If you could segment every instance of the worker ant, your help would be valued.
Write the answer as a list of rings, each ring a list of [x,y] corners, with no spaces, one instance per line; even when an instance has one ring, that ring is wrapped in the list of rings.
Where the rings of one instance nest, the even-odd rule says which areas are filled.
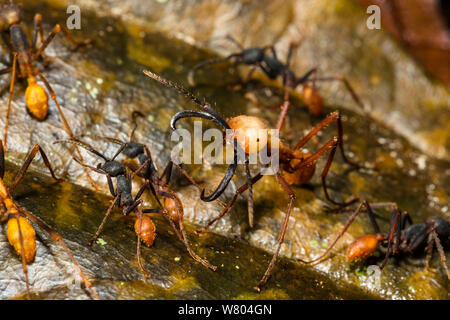
[[[450,281],[450,274],[446,264],[446,260],[444,249],[450,248],[450,223],[442,218],[436,216],[427,219],[425,222],[413,224],[412,220],[408,212],[400,210],[396,203],[382,202],[369,204],[367,201],[363,201],[348,219],[343,228],[337,237],[322,255],[310,261],[297,260],[307,264],[316,264],[320,262],[325,258],[354,221],[359,214],[365,207],[375,234],[369,234],[359,237],[348,247],[347,254],[347,258],[352,262],[361,261],[373,255],[378,246],[386,247],[386,251],[384,259],[380,266],[382,270],[390,257],[402,254],[409,254],[421,251],[426,247],[427,253],[426,264],[428,267],[432,254],[433,248],[435,245],[439,253],[441,262],[446,272],[448,278]],[[372,208],[381,208],[386,207],[391,208],[392,212],[390,225],[388,234],[382,233],[376,220],[376,216]],[[411,225],[406,227],[407,222]]]
[[[241,51],[236,53],[231,54],[223,58],[217,58],[200,63],[194,66],[188,73],[188,80],[191,86],[195,86],[194,77],[194,72],[209,65],[233,59],[235,60],[235,65],[244,64],[253,66],[244,80],[244,83],[248,81],[255,70],[259,68],[272,80],[281,77],[282,83],[285,89],[283,109],[284,113],[283,118],[286,116],[288,109],[286,105],[289,98],[289,91],[294,90],[301,84],[303,88],[303,99],[312,114],[317,116],[323,114],[323,101],[321,96],[316,87],[316,82],[321,81],[338,81],[342,82],[351,95],[353,100],[357,103],[360,108],[363,109],[363,105],[360,99],[346,78],[342,76],[337,76],[317,77],[316,74],[319,68],[315,67],[300,76],[296,76],[294,72],[290,69],[290,65],[293,49],[299,45],[302,41],[295,42],[290,43],[287,55],[286,63],[281,62],[278,58],[273,45],[262,47],[255,47],[246,49],[236,40],[232,37],[228,35],[226,38],[239,47]],[[265,53],[270,49],[271,55]]]
[[[234,53],[222,58],[218,58],[206,61],[198,64],[189,70],[188,77],[188,81],[191,86],[195,86],[194,76],[194,72],[209,65],[214,64],[232,59],[234,59],[234,65],[244,64],[253,66],[246,77],[244,82],[248,81],[255,70],[259,68],[265,72],[271,79],[275,79],[277,75],[273,74],[272,70],[266,67],[264,63],[263,63],[266,57],[265,51],[270,50],[274,56],[276,54],[273,46],[258,47],[254,47],[246,49],[235,39],[228,34],[225,39],[229,40],[237,46],[238,46],[241,52]]]
[[[11,185],[7,187],[3,179],[5,171],[4,150],[2,141],[0,139],[0,195],[2,206],[0,213],[0,223],[7,223],[6,233],[9,242],[14,248],[17,254],[21,256],[22,262],[22,266],[25,277],[27,295],[30,299],[30,290],[27,265],[33,262],[36,254],[36,235],[35,230],[30,221],[46,231],[54,240],[60,244],[78,271],[86,287],[95,299],[99,299],[95,290],[66,245],[61,236],[55,231],[45,222],[31,212],[21,208],[17,202],[11,197],[17,186],[21,181],[35,156],[39,152],[53,179],[60,181],[55,175],[48,159],[41,147],[37,143],[27,156],[22,166],[16,175]]]
[[[19,69],[18,78],[27,78],[28,85],[25,94],[25,100],[27,108],[31,115],[40,121],[44,121],[48,113],[48,95],[42,86],[37,83],[36,76],[40,79],[49,93],[57,108],[67,133],[72,138],[74,136],[67,120],[56,98],[56,95],[46,77],[34,66],[34,62],[43,57],[45,49],[57,34],[62,31],[66,38],[78,46],[90,44],[92,40],[77,41],[72,38],[66,29],[58,24],[56,24],[51,33],[44,39],[41,14],[36,14],[34,18],[34,30],[31,45],[20,24],[24,16],[24,10],[20,5],[12,3],[5,3],[0,5],[0,33],[3,41],[12,55],[13,59],[12,66],[0,70],[0,74],[11,73],[11,80],[9,92],[9,97],[5,122],[4,133],[4,147],[7,151],[7,142],[10,110],[13,95],[16,76],[16,70],[17,64]],[[85,169],[89,181],[96,187],[98,187],[94,180],[90,177],[89,172]],[[37,38],[38,34],[43,41],[42,45],[38,49],[37,44]],[[83,161],[81,154],[76,147],[79,158]]]
[[[119,208],[123,208],[123,214],[127,215],[139,208],[138,216],[135,222],[135,228],[138,238],[138,260],[140,268],[144,275],[148,277],[149,273],[145,269],[141,261],[140,244],[141,239],[150,247],[153,243],[156,229],[151,219],[143,214],[148,213],[162,213],[169,218],[169,222],[180,240],[184,243],[188,251],[192,257],[206,267],[216,271],[216,267],[212,265],[206,260],[199,257],[190,247],[184,227],[183,220],[183,206],[180,199],[168,188],[166,183],[162,180],[168,171],[167,169],[162,177],[160,177],[153,163],[149,149],[144,145],[134,142],[125,143],[117,139],[105,137],[102,139],[122,145],[110,160],[87,143],[76,140],[63,140],[55,141],[55,143],[59,143],[63,142],[76,144],[80,146],[104,160],[104,164],[100,163],[95,167],[89,166],[81,163],[80,159],[74,158],[80,164],[87,167],[96,172],[106,175],[110,192],[114,199],[107,211],[103,220],[93,237],[88,244],[91,245],[96,241],[113,209],[116,204]],[[156,193],[172,200],[167,205],[175,207],[170,209],[171,215],[161,206],[164,209],[142,209],[143,202],[140,198],[147,187],[149,187],[160,205],[161,205]],[[132,158],[137,157],[141,162],[140,167],[136,168],[127,163],[127,165],[134,173],[126,175],[126,170],[124,165],[115,160],[120,153]],[[146,180],[139,190],[135,197],[132,196],[132,180],[136,175],[142,177]],[[178,222],[181,234],[181,236],[173,222]],[[116,189],[115,189],[111,178],[116,178]]]
[[[289,185],[294,184],[302,184],[310,180],[314,173],[317,160],[326,153],[330,151],[327,161],[321,175],[323,189],[327,200],[336,206],[344,207],[354,203],[358,199],[352,199],[343,203],[336,202],[329,197],[326,184],[326,177],[335,155],[336,147],[340,148],[344,161],[353,166],[359,166],[349,161],[345,155],[343,147],[343,131],[339,111],[334,112],[314,128],[292,148],[279,140],[279,150],[272,150],[269,140],[262,138],[254,133],[261,129],[267,129],[263,121],[256,117],[241,115],[225,121],[207,102],[203,103],[196,97],[182,87],[147,70],[143,70],[146,75],[168,87],[176,90],[189,98],[201,107],[202,111],[191,110],[178,112],[171,120],[171,128],[176,131],[176,122],[183,118],[198,117],[213,121],[226,130],[233,129],[234,154],[233,163],[229,165],[225,175],[214,192],[206,197],[204,189],[201,194],[201,200],[206,201],[212,201],[218,198],[225,190],[236,170],[237,164],[237,151],[242,150],[245,154],[245,163],[247,178],[247,183],[237,189],[234,196],[217,217],[209,221],[200,232],[205,231],[213,223],[228,213],[239,195],[249,189],[248,201],[249,209],[249,224],[253,227],[253,211],[252,186],[263,177],[265,168],[256,175],[252,177],[250,173],[248,158],[250,154],[258,152],[266,147],[272,152],[279,152],[280,166],[281,170],[274,172],[276,180],[289,197],[288,207],[283,225],[278,238],[278,245],[274,255],[263,277],[257,285],[256,290],[260,291],[262,287],[267,281],[278,255],[283,242],[294,200],[296,195]],[[327,126],[336,120],[338,127],[338,135],[331,139],[315,153],[307,153],[300,150],[310,139]]]

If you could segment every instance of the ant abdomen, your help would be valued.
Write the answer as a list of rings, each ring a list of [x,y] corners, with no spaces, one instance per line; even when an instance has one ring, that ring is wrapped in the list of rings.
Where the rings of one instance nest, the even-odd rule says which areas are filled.
[[[264,56],[264,50],[260,48],[249,48],[251,49],[247,49],[242,52],[242,62],[245,64],[250,64],[248,65],[254,64],[263,60]]]
[[[30,76],[28,79],[28,86],[25,93],[25,99],[27,107],[30,113],[36,118],[41,121],[45,120],[47,116],[48,112],[48,96],[46,92],[43,87],[39,85],[34,77]]]
[[[291,172],[288,170],[284,170],[283,175],[284,173],[284,178],[288,184],[298,186],[302,185],[310,181],[313,176],[315,172],[316,166],[316,160],[314,162],[307,166],[296,169]],[[289,167],[294,168],[304,160],[296,159],[292,159],[289,163]],[[311,153],[304,153],[304,158],[311,156]]]
[[[358,238],[348,247],[347,253],[347,257],[351,262],[362,260],[366,258],[371,256],[375,251],[377,247],[380,240],[382,239],[381,235],[377,235],[369,234],[370,235],[365,235]]]
[[[143,242],[148,246],[152,246],[153,243],[156,235],[156,228],[153,222],[150,218],[146,216],[142,216],[141,223],[141,227],[139,230],[139,218],[136,218],[135,224],[134,226],[136,234],[138,234]]]
[[[319,93],[317,89],[316,89],[312,86],[304,85],[303,92],[303,98],[305,103],[309,109],[309,110],[313,115],[318,116],[322,114],[323,112],[323,100]]]
[[[26,263],[30,263],[34,260],[36,252],[36,236],[35,231],[33,227],[26,218],[22,217],[17,218],[13,217],[8,220],[7,227],[7,237],[9,242],[14,248],[17,253],[21,256],[23,252]],[[23,246],[24,250],[22,252],[22,247],[20,239],[20,233],[21,231],[23,242]],[[19,224],[20,226],[20,232],[19,229]]]

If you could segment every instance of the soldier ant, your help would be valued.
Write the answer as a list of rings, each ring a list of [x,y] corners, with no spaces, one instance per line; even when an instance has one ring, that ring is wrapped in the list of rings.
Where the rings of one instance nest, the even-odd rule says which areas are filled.
[[[336,202],[329,197],[326,184],[326,177],[335,155],[336,149],[338,145],[345,162],[358,167],[347,159],[344,152],[342,139],[343,133],[341,119],[338,111],[334,112],[313,129],[292,148],[280,141],[278,150],[272,150],[269,140],[254,134],[258,130],[267,128],[262,120],[256,117],[241,115],[225,121],[207,102],[203,103],[196,97],[182,87],[147,70],[143,70],[146,75],[168,87],[176,90],[192,100],[201,107],[202,111],[191,110],[178,112],[171,120],[171,127],[175,131],[177,121],[184,118],[197,117],[213,121],[218,124],[224,129],[233,129],[234,161],[229,165],[225,175],[214,192],[209,196],[205,196],[205,189],[201,194],[201,200],[206,201],[212,201],[218,198],[225,190],[234,175],[237,165],[237,147],[245,153],[245,162],[247,178],[247,183],[240,187],[230,201],[216,218],[210,220],[200,232],[204,231],[213,223],[229,212],[238,196],[248,189],[249,193],[248,201],[249,209],[249,225],[253,226],[253,211],[252,186],[263,177],[264,170],[251,178],[248,157],[252,153],[256,153],[266,147],[273,152],[279,152],[280,166],[285,175],[279,170],[274,173],[276,180],[289,197],[288,207],[283,225],[278,238],[278,245],[274,255],[263,277],[257,285],[256,290],[260,291],[262,287],[267,281],[279,253],[286,231],[295,195],[289,184],[303,184],[311,179],[315,171],[316,161],[326,153],[330,151],[327,161],[321,175],[323,189],[327,200],[336,205],[344,207],[354,203],[358,199],[352,199],[344,203]],[[330,140],[315,153],[305,153],[300,150],[310,139],[327,126],[336,120],[338,127],[338,135]]]
[[[23,19],[24,15],[23,9],[20,5],[12,3],[7,3],[0,6],[0,30],[3,41],[13,56],[12,66],[0,70],[0,74],[11,73],[11,80],[9,92],[9,97],[5,122],[4,133],[4,147],[7,151],[7,138],[10,112],[15,82],[17,63],[19,69],[18,78],[27,78],[28,85],[25,94],[25,100],[27,108],[31,115],[40,121],[44,121],[48,113],[48,95],[42,86],[37,83],[36,76],[41,80],[49,93],[57,108],[65,128],[70,137],[73,138],[73,134],[71,129],[56,98],[56,95],[47,79],[33,64],[38,58],[43,57],[44,51],[49,44],[58,33],[62,31],[66,38],[78,46],[89,44],[93,40],[75,41],[63,27],[57,24],[45,40],[44,38],[41,13],[36,14],[34,18],[34,30],[31,45],[25,33],[20,24]],[[91,178],[87,169],[85,169],[89,181],[96,187],[98,187],[94,180]],[[38,33],[43,42],[39,49],[37,46],[37,37]],[[79,158],[83,160],[78,148],[76,148]]]
[[[25,277],[27,295],[30,299],[30,290],[27,265],[33,262],[36,254],[36,233],[30,221],[37,225],[44,230],[57,242],[61,245],[78,271],[86,287],[95,299],[99,299],[95,290],[66,245],[61,236],[55,231],[45,222],[31,212],[21,208],[17,202],[11,197],[17,186],[21,181],[35,156],[39,152],[53,179],[60,181],[55,175],[48,159],[41,147],[37,143],[26,158],[22,166],[16,175],[11,185],[7,187],[3,179],[5,171],[4,150],[2,141],[0,139],[0,195],[2,206],[0,213],[0,223],[8,222],[6,232],[9,243],[13,246],[17,254],[21,256],[22,262],[22,266]]]
[[[211,265],[208,261],[201,258],[192,250],[188,242],[183,222],[183,205],[179,199],[168,187],[159,175],[153,163],[149,149],[144,145],[134,142],[125,143],[117,139],[105,137],[102,139],[122,145],[111,159],[109,159],[88,144],[77,140],[63,140],[57,141],[54,143],[64,142],[77,144],[90,152],[103,159],[104,163],[99,163],[96,168],[81,163],[80,159],[74,158],[80,164],[87,167],[96,172],[106,175],[110,192],[114,199],[107,211],[103,220],[93,237],[88,244],[91,245],[96,241],[113,209],[116,204],[119,208],[123,208],[123,214],[127,215],[132,212],[139,206],[139,213],[135,223],[135,228],[138,238],[138,260],[140,268],[144,275],[148,277],[149,273],[145,269],[141,262],[140,243],[141,238],[148,246],[151,246],[155,237],[155,227],[152,221],[149,217],[142,215],[145,213],[162,213],[167,216],[171,225],[178,237],[185,245],[192,258],[206,267],[216,271],[216,266]],[[166,210],[156,209],[142,209],[143,202],[140,198],[147,187],[149,187],[161,206],[161,204],[156,194],[171,199],[170,205],[175,207],[175,212],[170,216]],[[130,163],[126,165],[134,172],[127,175],[125,167],[119,162],[115,160],[122,152],[128,157],[133,158],[137,157],[141,163],[139,168],[134,168]],[[142,177],[146,180],[144,185],[142,185],[134,199],[132,195],[132,179],[137,175]],[[173,222],[178,222],[181,232],[181,236]],[[111,178],[116,178],[116,189],[115,189]],[[163,177],[169,171],[165,170]]]
[[[401,211],[395,203],[386,203],[382,202],[369,204],[367,201],[363,201],[352,214],[337,237],[322,255],[310,261],[297,260],[307,264],[318,263],[324,259],[344,234],[362,210],[365,207],[375,234],[367,234],[356,239],[348,248],[347,253],[347,257],[351,262],[355,262],[363,260],[373,255],[378,246],[387,247],[384,259],[380,266],[382,270],[387,263],[389,258],[396,255],[418,252],[426,247],[427,253],[426,264],[428,267],[432,254],[433,248],[435,245],[439,253],[441,262],[446,272],[448,278],[450,281],[450,274],[446,264],[446,260],[444,249],[450,248],[450,223],[439,217],[432,217],[421,223],[417,223],[413,224],[412,220],[407,211]],[[390,207],[392,211],[391,221],[388,234],[382,233],[376,219],[375,213],[371,208],[381,208],[384,207]],[[411,225],[406,227],[407,222]]]
[[[235,59],[235,65],[244,64],[253,66],[244,80],[245,83],[249,80],[253,72],[258,68],[262,70],[272,81],[278,77],[282,77],[282,83],[285,89],[283,109],[284,113],[283,118],[286,116],[288,109],[286,106],[290,90],[295,90],[299,85],[303,85],[303,99],[312,114],[317,116],[323,114],[323,102],[321,96],[316,88],[316,81],[338,81],[342,82],[360,108],[363,109],[363,104],[354,90],[346,78],[341,76],[321,77],[312,77],[312,75],[317,73],[318,68],[314,67],[301,76],[297,77],[293,71],[289,68],[293,50],[300,42],[290,44],[285,64],[278,59],[273,45],[269,46],[244,49],[242,45],[236,40],[230,36],[225,37],[240,48],[241,52],[231,54],[226,57],[209,60],[198,64],[191,69],[188,74],[188,80],[191,86],[195,86],[194,77],[194,72],[208,65],[213,64],[232,59]],[[265,53],[270,49],[271,55]]]

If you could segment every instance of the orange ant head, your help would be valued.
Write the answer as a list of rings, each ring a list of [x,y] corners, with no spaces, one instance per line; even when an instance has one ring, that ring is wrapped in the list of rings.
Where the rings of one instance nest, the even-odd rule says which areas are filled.
[[[23,9],[20,5],[12,3],[6,3],[8,4],[3,4],[0,9],[0,31],[4,31],[8,30],[10,26],[16,24],[20,23],[23,19],[24,15]]]
[[[253,154],[258,152],[266,146],[269,140],[267,127],[264,122],[257,117],[251,116],[242,115],[229,119],[227,122],[230,128],[234,130],[233,138],[236,139],[239,144],[244,150],[245,154]]]
[[[316,87],[312,86],[304,85],[303,90],[303,98],[305,103],[308,107],[311,113],[314,115],[318,116],[322,114],[323,110],[323,102],[322,98],[319,93],[315,88]]]
[[[146,216],[142,216],[141,223],[141,228],[139,233],[139,218],[136,218],[134,228],[137,235],[138,233],[141,239],[146,245],[150,247],[153,243],[156,235],[155,230],[156,232],[156,228],[153,222],[150,218]]]
[[[30,263],[34,260],[36,252],[36,236],[35,231],[32,225],[23,217],[19,217],[18,220],[14,217],[13,217],[8,220],[7,227],[7,237],[9,242],[14,248],[18,255],[22,255],[22,248],[20,239],[19,228],[19,224],[23,240],[24,256],[26,263]]]
[[[283,173],[285,179],[288,184],[300,186],[311,180],[311,179],[314,174],[316,167],[316,161],[313,161],[312,163],[304,167],[299,168],[294,170],[293,172],[289,172],[288,170],[284,170]],[[289,168],[294,168],[306,159],[311,156],[311,153],[302,153],[302,158],[295,158],[289,161]]]
[[[349,247],[347,251],[347,258],[351,261],[359,261],[371,256],[375,251],[379,243],[382,239],[382,235],[376,234],[378,235],[365,235],[355,240]]]
[[[179,221],[179,217],[177,211],[176,201],[174,199],[170,198],[165,198],[164,201],[164,206],[165,208],[168,212],[169,216],[172,221],[177,222]],[[183,218],[183,211],[180,212],[181,218]]]
[[[28,86],[25,93],[25,99],[27,107],[31,114],[39,120],[43,121],[46,117],[48,113],[48,96],[44,88],[37,83],[35,78],[31,76],[32,77],[28,77]]]

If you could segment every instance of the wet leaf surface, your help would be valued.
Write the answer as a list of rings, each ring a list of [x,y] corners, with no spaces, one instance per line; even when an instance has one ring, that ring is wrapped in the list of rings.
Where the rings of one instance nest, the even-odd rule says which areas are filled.
[[[217,56],[212,51],[192,47],[185,39],[204,47],[202,41],[227,32],[237,36],[246,44],[266,44],[278,39],[278,46],[285,48],[288,40],[298,34],[291,24],[304,26],[308,36],[295,57],[296,73],[319,64],[324,74],[346,74],[367,106],[367,114],[358,110],[340,85],[320,86],[327,103],[326,114],[339,108],[343,115],[346,147],[354,160],[375,167],[370,170],[349,171],[338,154],[330,172],[331,197],[341,200],[355,194],[370,201],[395,201],[418,222],[437,215],[449,220],[450,168],[448,155],[449,93],[442,85],[429,80],[415,63],[382,33],[367,33],[364,16],[348,1],[305,1],[301,10],[288,0],[257,6],[252,2],[222,2],[217,15],[240,12],[227,20],[215,17],[203,22],[210,32],[189,23],[211,11],[204,1],[194,1],[188,6],[175,1],[164,4],[148,2],[135,9],[132,1],[106,3],[120,18],[114,18],[108,10],[90,11],[98,5],[88,1],[76,1],[83,9],[82,31],[72,31],[75,37],[95,37],[94,45],[71,52],[71,43],[58,36],[48,49],[49,67],[40,66],[54,88],[75,134],[89,133],[126,140],[130,130],[131,112],[138,109],[147,116],[139,121],[135,139],[148,145],[161,172],[169,157],[171,147],[169,122],[174,112],[196,107],[177,93],[161,86],[142,74],[142,69],[148,68],[187,87],[187,70],[198,62]],[[242,196],[231,213],[213,226],[212,232],[198,238],[190,232],[190,238],[196,250],[220,268],[214,273],[193,262],[162,217],[154,216],[158,232],[155,246],[144,249],[143,256],[153,277],[145,282],[137,265],[133,218],[124,217],[117,211],[105,228],[100,242],[89,248],[86,244],[100,223],[108,206],[107,197],[72,184],[91,187],[79,165],[73,160],[71,147],[53,141],[68,138],[52,102],[48,119],[42,122],[34,121],[25,110],[24,99],[25,81],[16,86],[10,123],[8,159],[18,165],[35,142],[41,144],[59,174],[68,171],[70,183],[55,184],[39,176],[37,182],[28,177],[16,192],[18,202],[40,216],[62,234],[102,298],[137,299],[211,298],[330,299],[338,298],[449,299],[449,283],[436,255],[432,261],[433,270],[425,269],[425,255],[392,259],[381,274],[379,286],[367,272],[367,266],[381,261],[375,259],[359,269],[350,267],[345,257],[345,249],[357,237],[372,231],[366,216],[359,217],[328,260],[312,268],[293,262],[295,258],[308,259],[319,256],[339,232],[350,213],[328,213],[320,184],[320,171],[326,160],[321,160],[310,187],[293,188],[297,196],[281,253],[284,258],[277,263],[266,289],[258,296],[252,289],[262,275],[273,251],[289,199],[272,177],[265,177],[255,185],[255,227],[248,228],[246,201]],[[198,85],[192,90],[210,102],[225,117],[244,114],[260,116],[273,126],[276,122],[283,93],[279,83],[267,81],[258,73],[247,85],[239,85],[247,70],[224,63],[197,74]],[[31,285],[38,298],[87,298],[86,292],[66,283],[74,273],[66,256],[41,230],[36,261],[30,267]],[[217,204],[200,202],[198,191],[178,175],[171,185],[183,201],[190,231],[203,225],[221,210]],[[2,298],[13,298],[25,294],[20,261],[8,244],[2,231],[0,252],[2,264],[0,272]],[[320,118],[311,117],[299,97],[293,96],[289,119],[280,136],[294,145]],[[41,11],[46,31],[67,18],[64,5],[25,1],[27,27],[30,32],[34,12]],[[222,166],[189,166],[190,173],[210,190],[217,184],[225,170]],[[265,33],[256,27],[239,37],[243,25],[275,13],[277,18],[267,20]],[[331,126],[306,147],[313,151],[337,133],[335,126]],[[8,97],[9,77],[3,75],[0,113],[4,114]],[[111,157],[118,147],[99,141],[88,140],[100,151]],[[244,173],[241,168],[223,200],[229,199],[234,189],[244,183]],[[92,173],[102,186],[102,194],[108,194],[105,177]],[[388,229],[390,213],[381,211],[383,231]],[[100,160],[83,151],[85,162],[95,166]],[[33,164],[33,170],[46,173],[43,164]],[[229,49],[212,45],[220,54],[227,54]],[[295,8],[295,19],[286,17]],[[318,14],[325,7],[326,20]],[[155,206],[146,194],[147,206]],[[191,123],[185,122],[182,127],[192,129]],[[134,190],[141,184],[136,179]]]

